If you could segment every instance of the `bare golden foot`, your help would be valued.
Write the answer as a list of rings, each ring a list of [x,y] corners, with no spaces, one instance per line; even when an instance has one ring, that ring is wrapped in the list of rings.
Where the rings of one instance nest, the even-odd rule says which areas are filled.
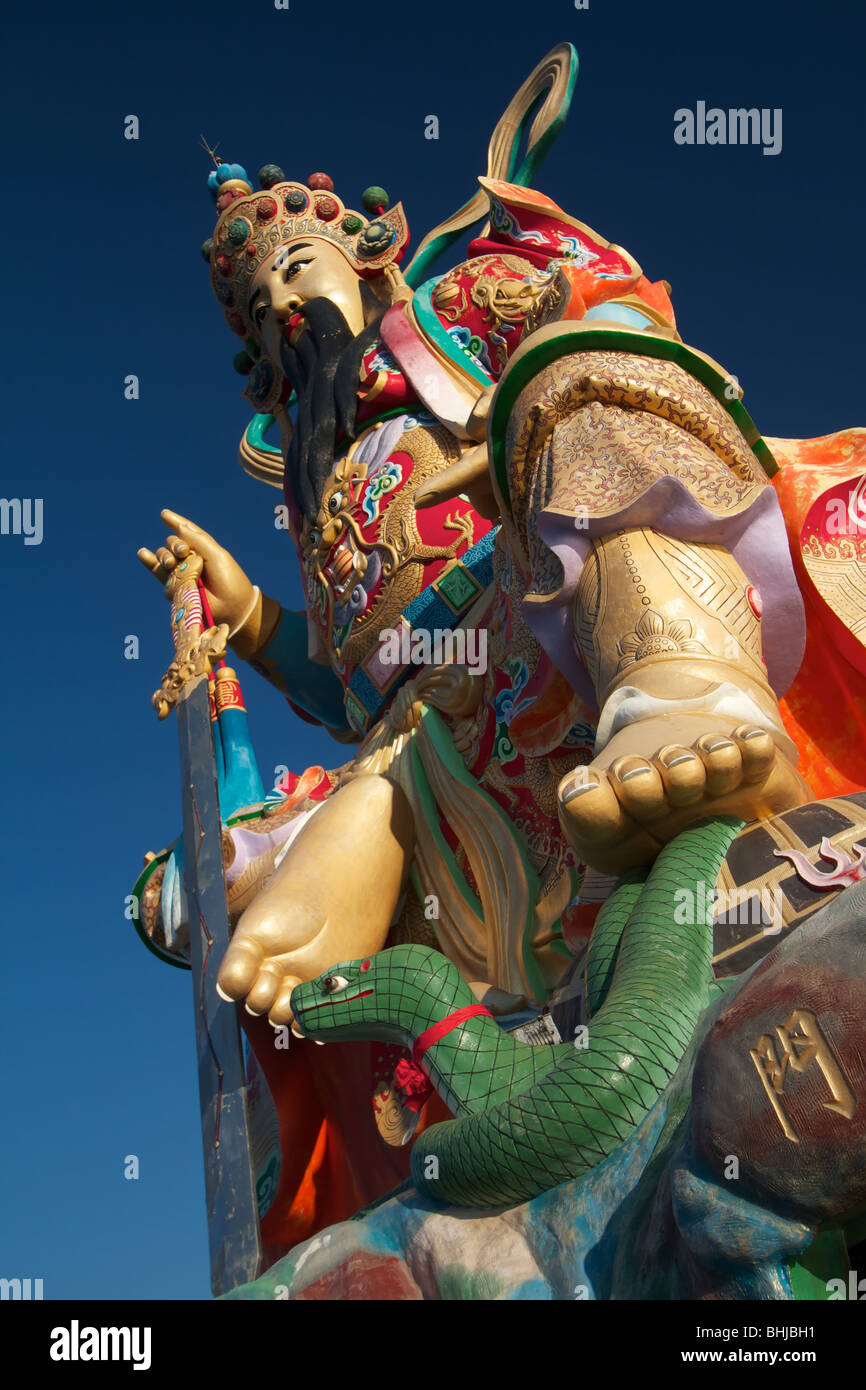
[[[247,1011],[256,1015],[267,1013],[273,1025],[293,1023],[289,1000],[295,986],[318,975],[337,962],[381,951],[403,888],[414,844],[414,825],[411,809],[403,791],[381,775],[359,776],[336,791],[311,818],[291,845],[271,880],[242,915],[218,973],[218,993],[227,1000],[246,999]]]
[[[744,724],[729,729],[723,720],[702,718],[701,725],[718,725],[691,742],[665,742],[651,758],[632,751],[638,738],[648,748],[665,733],[679,737],[696,726],[677,719],[675,730],[663,720],[644,720],[614,735],[597,760],[566,775],[558,787],[559,817],[566,837],[580,859],[602,873],[617,873],[652,860],[660,848],[689,824],[708,815],[730,814],[751,822],[815,799],[810,789],[764,727]]]

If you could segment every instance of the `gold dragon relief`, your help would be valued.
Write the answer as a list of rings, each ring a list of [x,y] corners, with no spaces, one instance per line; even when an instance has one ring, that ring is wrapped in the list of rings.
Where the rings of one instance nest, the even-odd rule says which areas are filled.
[[[326,485],[315,521],[305,524],[301,536],[302,561],[311,609],[325,634],[326,646],[339,667],[353,667],[363,661],[377,645],[381,633],[396,626],[402,612],[424,589],[426,566],[441,559],[449,569],[475,542],[474,513],[458,502],[449,508],[440,526],[454,537],[446,543],[429,543],[422,534],[413,496],[422,485],[460,457],[460,447],[447,430],[437,426],[417,425],[404,431],[391,452],[393,457],[372,467],[358,458],[360,439],[337,465]]]
[[[160,720],[165,719],[199,679],[212,674],[216,661],[225,654],[229,628],[225,623],[206,627],[200,591],[203,559],[191,550],[165,582],[165,594],[171,605],[171,628],[176,653],[162,680],[160,688],[152,695],[152,702]]]
[[[497,327],[522,324],[552,285],[555,278],[555,272],[538,269],[519,257],[502,254],[498,259],[510,274],[484,273],[477,280],[471,289],[471,299]]]
[[[556,276],[554,271],[539,269],[518,255],[500,253],[493,257],[479,257],[455,268],[444,275],[432,292],[431,302],[441,317],[451,323],[456,323],[467,313],[471,304],[478,308],[495,329],[523,324],[554,283]]]

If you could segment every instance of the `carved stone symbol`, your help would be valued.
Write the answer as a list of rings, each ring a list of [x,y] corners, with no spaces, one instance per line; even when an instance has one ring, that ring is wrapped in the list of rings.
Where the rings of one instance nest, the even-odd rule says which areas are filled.
[[[825,1108],[851,1120],[857,1101],[830,1044],[822,1032],[814,1013],[810,1009],[794,1009],[786,1024],[775,1027],[782,1047],[780,1053],[775,1038],[770,1034],[763,1035],[755,1048],[750,1050],[750,1054],[785,1135],[791,1142],[798,1143],[799,1139],[783,1107],[781,1098],[788,1069],[801,1074],[815,1061],[818,1065],[832,1094],[832,1100],[823,1102]]]

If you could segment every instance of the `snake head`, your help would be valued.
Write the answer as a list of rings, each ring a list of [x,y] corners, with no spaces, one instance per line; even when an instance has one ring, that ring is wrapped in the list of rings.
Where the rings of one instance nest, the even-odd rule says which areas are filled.
[[[305,1036],[318,1040],[372,1038],[380,1035],[374,1031],[378,1017],[373,958],[335,964],[315,979],[298,985],[291,994],[291,1008],[297,1025]]]
[[[318,1041],[339,1040],[377,1040],[405,1045],[434,1019],[425,1002],[429,994],[432,1009],[445,997],[450,1000],[463,985],[458,971],[441,953],[425,946],[413,944],[393,947],[368,958],[335,964],[315,979],[296,986],[291,995],[291,1008],[296,1024],[304,1035]],[[447,979],[450,988],[443,990],[443,978]]]

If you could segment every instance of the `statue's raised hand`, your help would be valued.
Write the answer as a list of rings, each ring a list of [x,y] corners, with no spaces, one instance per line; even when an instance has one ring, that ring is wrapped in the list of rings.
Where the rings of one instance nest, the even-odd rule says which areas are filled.
[[[257,591],[243,570],[234,559],[213,537],[190,521],[167,508],[161,512],[161,520],[174,531],[155,553],[145,547],[136,552],[142,563],[163,585],[175,567],[194,550],[204,561],[202,579],[215,624],[227,623],[233,634],[251,614],[258,596]]]

